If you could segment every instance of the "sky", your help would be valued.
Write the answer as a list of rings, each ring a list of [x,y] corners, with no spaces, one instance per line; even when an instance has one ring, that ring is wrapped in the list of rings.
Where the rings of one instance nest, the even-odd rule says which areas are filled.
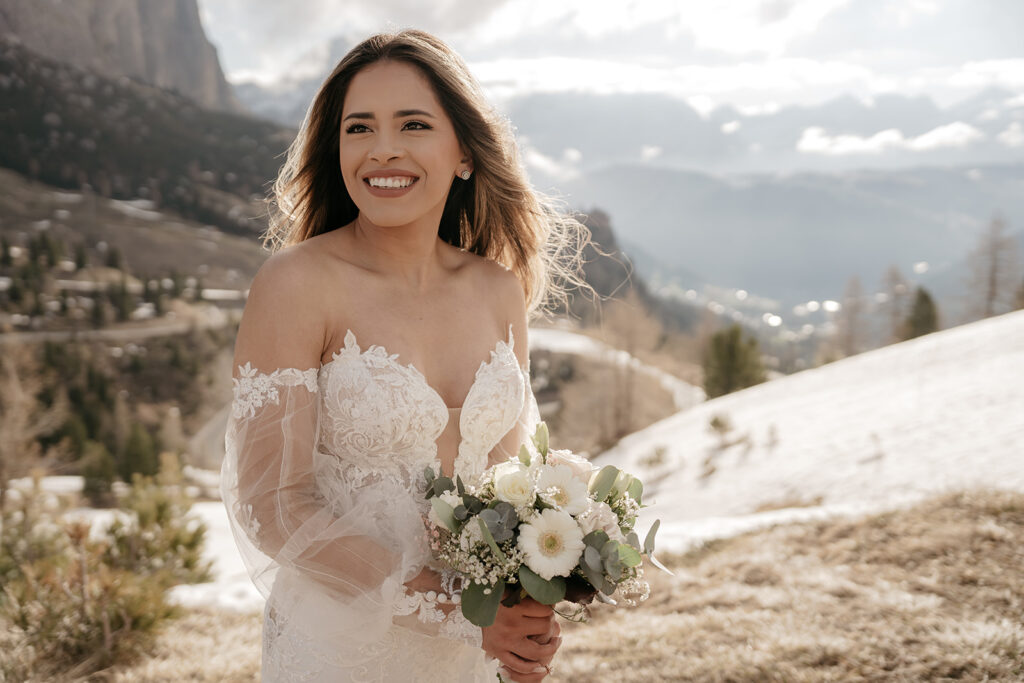
[[[407,27],[421,28],[439,35],[463,55],[487,91],[497,99],[525,92],[575,90],[593,92],[652,92],[673,94],[702,112],[727,102],[750,114],[791,104],[816,104],[846,93],[868,101],[881,93],[926,94],[944,107],[992,85],[1024,94],[1023,3],[1019,0],[719,0],[712,2],[657,0],[437,0],[429,3],[409,0],[307,0],[300,4],[266,0],[199,0],[201,17],[230,80],[266,83],[324,73],[328,41],[339,37],[351,44],[376,31]]]

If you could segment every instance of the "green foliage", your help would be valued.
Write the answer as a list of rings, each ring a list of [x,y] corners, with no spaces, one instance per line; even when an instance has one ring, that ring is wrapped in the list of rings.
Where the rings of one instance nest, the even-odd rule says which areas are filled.
[[[128,519],[117,518],[106,530],[110,541],[103,556],[104,562],[110,566],[128,570],[137,575],[152,577],[165,586],[181,583],[193,583],[211,580],[209,563],[202,559],[202,548],[206,533],[206,526],[188,515],[191,503],[178,486],[163,486],[146,477],[135,474],[130,491],[120,502],[121,508],[128,513]]]
[[[83,493],[94,507],[106,507],[112,503],[112,485],[117,476],[117,464],[107,448],[101,443],[90,441],[86,445],[81,462],[81,472],[84,480]]]
[[[206,528],[188,515],[190,503],[177,486],[157,485],[151,479],[136,477],[116,520],[99,534],[82,523],[63,521],[37,488],[32,494],[12,496],[8,508],[0,512],[0,644],[5,654],[0,660],[0,680],[65,680],[84,676],[129,659],[148,648],[159,626],[177,612],[166,600],[166,590],[175,583],[210,580],[209,567],[200,557]]]
[[[709,399],[733,392],[766,381],[757,340],[752,337],[745,338],[740,325],[734,325],[713,335],[703,356],[704,388]]]
[[[118,460],[118,472],[122,479],[126,481],[132,480],[133,475],[137,473],[147,476],[155,475],[158,470],[158,453],[153,438],[148,431],[141,423],[133,422],[126,442]]]
[[[10,267],[14,263],[10,252],[10,245],[6,237],[7,236],[0,236],[0,267]]]
[[[905,324],[904,339],[910,339],[934,332],[938,329],[938,315],[935,303],[926,289],[919,286],[916,290],[914,301],[909,315]]]

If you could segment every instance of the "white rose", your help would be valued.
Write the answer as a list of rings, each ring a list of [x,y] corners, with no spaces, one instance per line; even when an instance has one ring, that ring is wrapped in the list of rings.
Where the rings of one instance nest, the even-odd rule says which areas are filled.
[[[495,466],[494,480],[495,495],[498,499],[509,503],[518,508],[528,507],[533,505],[535,498],[535,490],[527,469],[520,463],[516,461],[509,461]]]
[[[602,530],[608,535],[609,539],[625,543],[625,539],[618,525],[618,518],[614,511],[604,502],[596,502],[583,514],[576,519],[585,535],[597,530]]]
[[[573,476],[582,481],[584,485],[588,485],[593,472],[597,468],[584,458],[568,450],[550,450],[547,456],[547,464],[554,466],[564,465],[570,468],[573,472]]]

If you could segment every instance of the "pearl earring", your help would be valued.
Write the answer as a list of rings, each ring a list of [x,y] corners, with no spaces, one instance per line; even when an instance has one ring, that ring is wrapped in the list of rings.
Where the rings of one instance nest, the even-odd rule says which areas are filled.
[[[471,176],[471,172],[468,170],[463,170],[460,175],[463,180],[468,180]]]

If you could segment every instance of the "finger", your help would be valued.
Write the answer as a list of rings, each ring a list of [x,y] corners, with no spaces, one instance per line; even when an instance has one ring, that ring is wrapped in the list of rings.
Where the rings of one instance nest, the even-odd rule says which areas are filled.
[[[544,636],[550,634],[553,623],[557,623],[553,616],[551,617],[523,617],[516,622],[514,627],[517,632],[525,636]]]
[[[519,674],[533,674],[546,671],[545,666],[536,661],[526,659],[511,651],[500,652],[497,658],[506,667]]]
[[[527,597],[512,609],[518,611],[521,615],[529,617],[549,617],[553,615],[553,606],[544,605],[531,598]]]
[[[539,683],[548,675],[548,671],[544,669],[537,673],[525,674],[517,673],[510,670],[503,665],[500,669],[504,678],[515,683]]]
[[[539,661],[543,662],[544,659],[550,660],[558,649],[558,645],[550,643],[546,644],[540,644],[532,640],[524,639],[512,649],[513,653],[525,660],[530,660],[535,662]]]

